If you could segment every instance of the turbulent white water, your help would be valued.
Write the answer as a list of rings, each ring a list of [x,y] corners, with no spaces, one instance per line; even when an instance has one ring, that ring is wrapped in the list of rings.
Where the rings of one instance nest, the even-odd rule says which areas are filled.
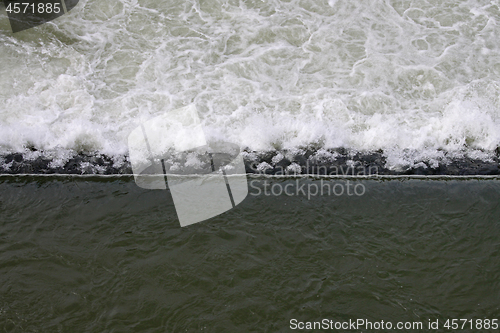
[[[70,13],[42,26],[13,34],[2,4],[0,18],[0,149],[2,153],[35,148],[62,160],[73,151],[95,151],[114,156],[127,154],[127,135],[143,121],[190,103],[196,103],[207,135],[259,151],[312,145],[325,148],[342,147],[365,151],[383,149],[391,166],[407,165],[423,159],[435,159],[445,154],[474,156],[487,159],[500,142],[500,1],[464,0],[351,0],[236,1],[232,0],[185,1],[137,0],[82,0]]]

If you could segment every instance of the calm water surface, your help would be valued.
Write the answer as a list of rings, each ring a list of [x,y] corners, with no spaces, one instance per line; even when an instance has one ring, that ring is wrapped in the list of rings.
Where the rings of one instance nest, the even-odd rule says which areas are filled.
[[[40,178],[22,177],[2,177],[0,186],[0,332],[289,332],[291,319],[317,321],[326,318],[337,321],[362,318],[374,321],[423,321],[452,318],[500,318],[500,183],[496,180],[361,180],[367,192],[362,196],[317,196],[309,200],[304,195],[258,196],[254,187],[244,202],[235,209],[208,221],[180,229],[169,191],[151,191],[138,188],[131,178]],[[272,184],[295,184],[296,179],[266,179]],[[253,186],[263,188],[265,179],[257,178]],[[319,180],[300,179],[303,184],[317,184]]]

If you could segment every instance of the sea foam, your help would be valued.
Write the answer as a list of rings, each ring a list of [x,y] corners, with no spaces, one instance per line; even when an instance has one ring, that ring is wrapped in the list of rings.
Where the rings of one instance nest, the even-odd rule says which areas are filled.
[[[196,105],[208,139],[234,142],[247,151],[293,150],[308,147],[327,150],[340,147],[363,152],[382,151],[388,167],[396,169],[416,166],[423,161],[432,166],[452,157],[491,160],[500,142],[500,10],[497,1],[365,1],[236,1],[82,0],[70,13],[42,26],[12,35],[5,11],[0,14],[0,154],[22,152],[28,160],[40,154],[53,160],[55,166],[65,164],[75,153],[102,154],[119,160],[128,155],[127,138],[132,130],[149,119],[192,103]]]

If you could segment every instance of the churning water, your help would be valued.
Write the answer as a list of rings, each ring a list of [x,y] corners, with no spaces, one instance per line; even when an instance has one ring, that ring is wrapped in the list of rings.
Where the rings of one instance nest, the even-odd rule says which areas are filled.
[[[204,1],[114,0],[82,0],[70,13],[39,27],[13,34],[4,10],[0,15],[0,153],[21,152],[31,147],[53,158],[63,160],[77,152],[96,152],[119,158],[127,155],[127,135],[141,122],[190,103],[197,105],[206,133],[210,138],[238,143],[242,148],[258,151],[309,146],[326,148],[343,147],[361,151],[384,150],[389,166],[404,166],[419,160],[433,160],[445,156],[471,156],[487,160],[500,143],[500,10],[498,1],[464,0],[366,0],[345,1],[329,0],[257,1],[213,0]]]

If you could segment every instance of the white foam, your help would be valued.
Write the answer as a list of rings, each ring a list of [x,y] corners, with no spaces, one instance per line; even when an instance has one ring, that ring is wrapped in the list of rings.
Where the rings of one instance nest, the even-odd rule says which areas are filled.
[[[61,163],[74,151],[95,151],[117,157],[127,154],[127,136],[141,123],[163,113],[195,102],[208,138],[234,142],[250,150],[291,149],[311,145],[327,148],[342,147],[358,150],[384,150],[390,167],[414,166],[423,160],[433,163],[448,156],[472,156],[487,159],[500,144],[500,36],[498,3],[455,0],[440,4],[416,1],[296,1],[286,2],[178,1],[170,2],[147,0],[82,0],[70,13],[48,24],[12,35],[5,12],[0,15],[0,153],[25,151],[26,147],[34,147],[56,158],[55,164]]]

